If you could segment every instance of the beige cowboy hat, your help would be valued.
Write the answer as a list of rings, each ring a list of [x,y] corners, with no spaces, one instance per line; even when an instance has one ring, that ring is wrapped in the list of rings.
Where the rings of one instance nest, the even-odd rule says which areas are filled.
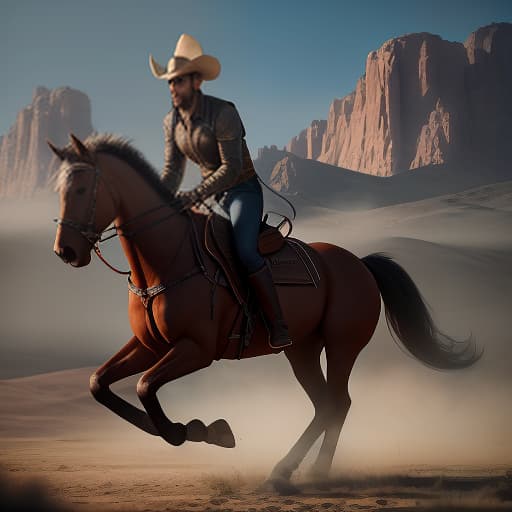
[[[199,72],[203,80],[214,80],[219,75],[221,66],[219,61],[214,57],[204,54],[201,46],[195,38],[187,34],[182,34],[177,42],[174,54],[169,61],[166,68],[157,63],[151,55],[149,57],[149,62],[152,73],[156,78],[169,80],[175,77],[195,72]]]

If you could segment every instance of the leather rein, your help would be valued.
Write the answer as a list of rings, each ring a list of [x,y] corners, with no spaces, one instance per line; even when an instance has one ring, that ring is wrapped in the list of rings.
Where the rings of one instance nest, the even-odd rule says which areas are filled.
[[[133,217],[122,224],[100,231],[95,228],[94,221],[96,212],[98,183],[101,177],[101,172],[98,166],[84,165],[68,171],[67,179],[79,172],[94,172],[94,181],[90,203],[88,207],[89,213],[88,220],[85,224],[70,219],[62,218],[58,218],[52,219],[59,225],[66,226],[80,233],[87,241],[94,250],[99,259],[108,267],[117,273],[124,275],[130,275],[132,271],[123,271],[116,268],[105,260],[98,245],[117,236],[122,236],[130,238],[167,220],[177,214],[181,213],[181,210],[176,210],[158,220],[147,223],[138,229],[130,231],[126,230],[126,227],[138,220],[164,207],[173,206],[173,201],[161,204],[145,211]],[[102,180],[111,196],[113,202],[115,203],[114,195],[110,187],[105,180]],[[114,233],[107,236],[103,236],[110,231],[114,231]]]

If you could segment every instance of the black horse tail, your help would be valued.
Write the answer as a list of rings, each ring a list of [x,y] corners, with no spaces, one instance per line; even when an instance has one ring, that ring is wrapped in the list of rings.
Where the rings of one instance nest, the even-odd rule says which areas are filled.
[[[433,321],[425,301],[415,284],[405,270],[387,255],[380,253],[375,253],[362,258],[363,262],[374,276],[383,299],[388,327],[394,339],[400,346],[404,346],[412,355],[428,366],[435,369],[460,369],[473,365],[481,356],[483,351],[477,348],[473,335],[463,340],[456,340],[439,331]]]

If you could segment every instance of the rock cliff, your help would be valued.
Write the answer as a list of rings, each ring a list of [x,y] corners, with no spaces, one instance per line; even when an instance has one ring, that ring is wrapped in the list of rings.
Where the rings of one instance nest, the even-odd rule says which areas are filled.
[[[320,154],[321,154],[323,137],[328,123],[324,120],[314,120],[309,127],[301,132],[298,136],[293,138],[285,147],[286,151],[293,153],[302,158],[311,159],[317,159]]]
[[[19,112],[16,120],[8,134],[0,138],[0,197],[30,197],[36,190],[47,187],[49,178],[59,165],[47,145],[45,140],[49,139],[57,145],[66,145],[70,131],[83,138],[92,133],[91,108],[89,98],[82,92],[66,87],[49,90],[40,86],[35,88],[31,104]]]
[[[512,23],[497,23],[479,29],[468,37],[465,43],[446,41],[435,35],[424,33],[410,34],[389,40],[367,56],[365,75],[359,79],[353,92],[342,99],[335,99],[331,104],[327,121],[314,121],[312,126],[290,141],[285,149],[303,158],[310,158],[332,165],[380,176],[390,176],[405,170],[443,163],[461,165],[478,162],[492,167],[505,166],[512,136],[512,65]],[[319,154],[314,150],[322,137]]]
[[[479,29],[470,35],[464,44],[467,54],[469,64],[466,77],[466,97],[469,125],[468,144],[471,150],[471,156],[479,165],[504,169],[511,175],[510,154],[510,145],[512,137],[512,24],[500,23],[490,25]]]
[[[269,181],[275,165],[280,160],[288,154],[285,147],[281,150],[275,145],[271,145],[270,147],[266,146],[258,149],[257,157],[254,161],[255,168],[260,178],[267,182]]]

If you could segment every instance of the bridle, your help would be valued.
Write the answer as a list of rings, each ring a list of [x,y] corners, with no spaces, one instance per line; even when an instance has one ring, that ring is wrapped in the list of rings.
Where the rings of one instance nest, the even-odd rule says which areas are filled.
[[[93,246],[101,240],[102,233],[95,230],[94,220],[96,212],[97,192],[100,176],[100,171],[98,167],[94,166],[82,166],[68,171],[67,179],[80,172],[90,171],[94,172],[94,182],[91,199],[88,209],[90,212],[87,223],[81,223],[70,219],[62,218],[53,219],[57,224],[67,226],[77,231]]]
[[[87,240],[88,243],[102,262],[114,271],[121,274],[128,275],[132,272],[118,270],[106,261],[101,253],[99,244],[104,242],[117,236],[122,236],[130,238],[167,220],[176,214],[182,213],[177,209],[160,219],[147,223],[136,230],[128,231],[126,227],[143,217],[160,209],[166,207],[171,207],[177,202],[172,200],[167,203],[163,203],[157,206],[143,212],[131,218],[121,225],[115,226],[99,231],[95,228],[95,220],[97,201],[97,194],[99,182],[102,177],[100,169],[97,165],[85,164],[67,171],[67,180],[77,173],[82,172],[94,172],[94,183],[92,189],[91,199],[87,209],[89,213],[85,223],[65,218],[55,218],[54,221],[59,225],[66,226],[76,231]],[[115,196],[110,186],[104,178],[103,182],[111,197],[113,204],[116,204]],[[111,235],[103,236],[110,231],[115,231]]]

